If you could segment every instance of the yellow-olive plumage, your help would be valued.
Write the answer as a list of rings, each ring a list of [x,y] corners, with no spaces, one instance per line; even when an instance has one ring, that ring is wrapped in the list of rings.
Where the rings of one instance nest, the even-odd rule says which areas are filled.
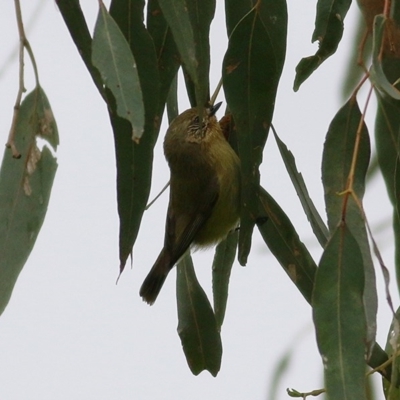
[[[154,265],[142,285],[140,294],[146,303],[153,304],[156,299],[168,273],[191,245],[196,248],[212,246],[225,238],[229,231],[237,226],[239,217],[240,162],[236,154],[226,140],[216,119],[215,114],[221,103],[204,109],[202,122],[198,116],[198,110],[194,108],[185,111],[172,121],[167,131],[164,142],[164,152],[171,171],[170,184],[170,197],[166,221],[164,246]]]

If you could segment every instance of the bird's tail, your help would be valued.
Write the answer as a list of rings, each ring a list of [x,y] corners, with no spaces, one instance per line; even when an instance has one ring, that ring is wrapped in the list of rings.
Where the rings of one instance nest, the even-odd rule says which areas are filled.
[[[171,267],[171,259],[168,253],[163,249],[149,273],[145,279],[140,289],[140,295],[147,304],[152,305],[155,301],[164,283],[167,276],[173,265]]]

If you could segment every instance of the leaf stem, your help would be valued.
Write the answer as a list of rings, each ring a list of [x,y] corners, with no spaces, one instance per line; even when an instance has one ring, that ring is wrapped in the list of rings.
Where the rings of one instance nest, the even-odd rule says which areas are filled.
[[[362,129],[364,124],[365,117],[371,96],[373,88],[372,84],[368,93],[363,112],[361,117],[359,123],[357,130],[356,137],[353,154],[350,171],[349,174],[351,189],[352,189],[354,178],[355,171],[358,155],[361,138]]]
[[[223,83],[223,81],[222,77],[221,77],[219,82],[210,100],[210,106],[213,106],[215,102],[216,98],[217,98]]]
[[[390,17],[391,1],[392,0],[385,0],[383,14],[384,14],[386,18],[389,18]]]
[[[168,187],[170,185],[170,181],[167,182],[167,183],[162,189],[150,203],[146,206],[145,211],[147,211],[157,200],[164,192]]]
[[[15,142],[16,127],[22,96],[26,90],[24,86],[24,49],[26,49],[31,60],[34,71],[36,86],[39,86],[39,81],[37,65],[30,44],[26,37],[22,17],[22,12],[19,0],[14,0],[19,38],[19,85],[16,100],[14,106],[12,121],[6,146],[11,149],[13,158],[20,158],[21,156],[16,147]]]
[[[396,357],[400,355],[400,351],[395,352],[397,353],[391,355],[388,360],[387,360],[383,363],[377,367],[372,369],[369,371],[368,371],[366,375],[368,376],[374,374],[372,373],[378,372],[384,370],[387,366],[391,365]]]
[[[364,107],[357,129],[356,136],[352,158],[350,169],[347,180],[346,188],[344,192],[345,196],[342,209],[342,218],[343,222],[346,218],[347,206],[349,196],[351,195],[359,206],[362,213],[363,211],[362,206],[353,190],[354,178],[356,166],[357,162],[362,131],[363,125],[364,125],[365,117],[373,89],[373,87],[371,84]],[[353,95],[354,101],[356,101],[355,93]],[[354,93],[360,88],[358,86]],[[362,81],[360,84],[364,83]]]

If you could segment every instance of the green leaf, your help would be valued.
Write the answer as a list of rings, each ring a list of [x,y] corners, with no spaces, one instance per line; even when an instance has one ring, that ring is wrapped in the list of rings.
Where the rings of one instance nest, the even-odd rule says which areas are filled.
[[[328,224],[331,231],[335,230],[342,217],[345,199],[345,195],[338,195],[347,189],[348,181],[352,163],[355,146],[362,116],[355,98],[351,98],[337,113],[329,126],[324,146],[322,164],[322,180],[324,188],[326,208],[328,217]],[[348,227],[357,242],[363,256],[365,282],[364,299],[368,329],[367,342],[370,349],[375,340],[376,332],[377,297],[375,273],[363,214],[353,197],[349,196],[347,200],[345,218]],[[353,190],[361,205],[365,189],[365,178],[367,173],[370,157],[370,143],[368,131],[366,125],[362,122],[359,139],[359,144],[353,179]]]
[[[391,380],[392,368],[390,364],[383,368],[381,366],[388,361],[389,358],[387,353],[380,347],[378,343],[375,343],[372,349],[371,355],[368,360],[368,364],[372,369],[377,369],[379,373],[389,381]],[[399,378],[398,379],[398,374],[397,377],[394,381],[397,382]]]
[[[263,23],[271,38],[270,43],[274,48],[274,55],[276,59],[276,64],[282,69],[284,64],[286,48],[287,28],[287,9],[286,2],[282,0],[264,0],[260,1],[256,0],[226,0],[225,3],[226,25],[229,38],[233,31],[242,19],[246,17],[249,12],[251,12],[254,7],[257,7],[258,12]]]
[[[396,1],[391,4],[391,9],[390,11],[391,17],[396,24],[399,25],[400,23],[400,6],[398,2]]]
[[[278,147],[288,173],[308,219],[315,235],[322,247],[324,247],[329,238],[329,232],[327,228],[310,197],[302,175],[298,172],[294,157],[291,152],[278,136],[274,129],[273,131]]]
[[[235,28],[239,23],[248,13],[252,11],[256,3],[256,0],[225,0],[225,14],[227,33],[229,38],[231,37],[232,33]]]
[[[9,301],[16,281],[34,245],[44,220],[57,167],[57,162],[46,144],[41,151],[37,146],[36,137],[42,137],[56,149],[59,141],[57,128],[51,108],[44,91],[38,86],[34,91],[27,95],[20,107],[16,127],[15,144],[21,156],[20,160],[13,158],[10,150],[6,149],[4,155],[0,172],[0,314],[2,314]]]
[[[145,116],[144,134],[139,145],[130,140],[129,125],[115,113],[115,103],[113,99],[108,100],[111,105],[110,119],[112,123],[115,142],[117,163],[117,189],[118,209],[120,221],[120,270],[123,270],[137,237],[144,210],[147,204],[150,191],[153,155],[153,149],[158,135],[162,113],[164,106],[159,104],[160,92],[160,85],[156,52],[150,35],[143,23],[143,12],[144,2],[140,0],[113,0],[110,6],[110,14],[118,26],[125,38],[136,61],[137,71],[142,91]]]
[[[388,34],[391,30],[396,29],[384,15],[376,15],[374,22],[373,39],[372,62],[372,66],[370,72],[370,77],[376,88],[396,100],[400,100],[400,92],[388,79],[385,73],[384,69],[389,66],[387,59],[391,57],[385,49],[389,45],[385,44],[384,39],[388,40]],[[397,81],[398,77],[392,77],[393,82]],[[395,58],[396,65],[399,60]],[[396,71],[400,68],[394,67]],[[393,76],[393,73],[389,74]]]
[[[188,72],[184,65],[182,65],[182,69],[186,90],[187,94],[191,107],[196,107],[197,103],[196,94],[196,87],[195,83]]]
[[[341,97],[343,101],[347,100],[353,92],[365,73],[365,70],[358,63],[360,55],[360,44],[364,39],[367,27],[366,25],[364,16],[359,12],[357,19],[356,28],[356,32],[351,39],[350,52],[347,59],[345,67],[345,76],[341,83]],[[372,43],[370,35],[369,35],[364,44],[362,55],[364,60],[369,60],[372,49]]]
[[[178,83],[177,74],[170,85],[170,90],[168,94],[167,101],[167,111],[168,119],[169,123],[171,123],[173,119],[177,117],[179,113],[177,94],[178,87]]]
[[[162,114],[169,90],[174,78],[176,77],[178,69],[180,65],[180,57],[171,30],[168,25],[160,8],[158,0],[148,0],[147,19],[147,28],[153,40],[156,54],[160,79],[160,113]]]
[[[102,78],[98,70],[92,63],[92,39],[88,28],[80,5],[79,0],[58,0],[57,4],[73,40],[88,70],[97,88],[104,99],[106,101]]]
[[[117,179],[118,212],[120,220],[120,233],[119,237],[120,257],[120,271],[122,272],[136,240],[143,214],[147,204],[150,191],[154,142],[154,138],[150,135],[144,135],[139,144],[132,141],[131,136],[131,126],[128,121],[113,114],[109,116],[110,118],[114,135],[116,149]]]
[[[225,94],[229,108],[232,113],[237,131],[238,152],[241,160],[242,182],[241,195],[242,199],[241,214],[241,227],[239,235],[239,261],[242,265],[246,264],[251,245],[251,239],[258,207],[257,198],[259,187],[259,167],[272,118],[274,108],[277,86],[280,78],[286,47],[286,33],[287,19],[286,2],[273,0],[258,2],[246,15],[241,18],[231,33],[228,48],[223,61],[223,82]],[[231,2],[227,2],[228,10],[236,7]]]
[[[389,375],[389,379],[384,379],[382,380],[385,398],[389,400],[398,400],[400,396],[400,389],[398,383],[398,379],[400,372],[400,358],[397,354],[392,364],[388,364],[391,369],[391,374]],[[389,356],[391,356],[398,351],[400,343],[400,327],[399,323],[400,319],[400,308],[398,308],[390,326],[388,333],[387,338],[385,349]]]
[[[314,283],[314,279],[317,268],[315,263],[304,244],[300,240],[298,234],[287,216],[275,201],[265,190],[261,188],[259,202],[259,213],[258,228],[265,242],[277,260],[281,265],[307,301],[311,303],[312,294]]]
[[[177,293],[178,315],[178,332],[189,367],[194,375],[197,375],[204,370],[208,370],[213,376],[217,375],[220,369],[222,354],[222,344],[220,335],[212,308],[204,291],[197,280],[190,255],[187,253],[183,259],[177,264]]]
[[[115,21],[108,13],[103,3],[100,3],[99,11],[94,31],[92,53],[92,62],[97,67],[101,74],[104,83],[107,88],[111,90],[116,102],[116,110],[119,116],[126,119],[131,123],[132,129],[132,139],[138,141],[142,136],[144,129],[145,112],[141,87],[136,62],[125,38]]]
[[[259,230],[264,240],[273,254],[292,280],[307,301],[311,304],[315,275],[317,271],[317,267],[307,249],[300,240],[297,233],[294,228],[289,219],[280,207],[266,191],[262,188],[260,202],[260,215],[264,215],[265,218],[260,217],[258,225]],[[376,368],[388,359],[388,356],[378,344],[374,343],[372,347],[371,355],[367,361],[370,368]],[[384,370],[379,372],[385,376],[390,376],[390,366]]]
[[[214,311],[218,329],[220,331],[222,326],[226,310],[228,294],[229,282],[232,266],[235,259],[238,240],[238,231],[234,231],[229,233],[226,239],[219,243],[216,249],[212,267],[213,273],[212,277],[213,287]]]
[[[376,118],[375,131],[375,135],[377,152],[380,168],[385,181],[389,198],[393,206],[393,224],[396,252],[395,250],[396,271],[397,285],[400,289],[400,252],[397,250],[400,249],[400,221],[399,216],[400,206],[399,202],[400,190],[400,142],[399,138],[400,120],[400,101],[378,93],[378,110]]]
[[[209,92],[209,77],[210,55],[209,35],[210,25],[215,13],[215,0],[158,0],[166,20],[172,32],[183,63],[195,86],[197,105],[202,108],[206,103]]]
[[[325,377],[325,386],[329,400],[358,399],[366,399],[365,390],[366,381],[365,379],[366,325],[363,302],[364,276],[363,258],[357,242],[343,221],[335,231],[322,256],[316,276],[312,302],[314,323],[316,328],[317,341],[324,365]]]
[[[356,100],[353,96],[347,102],[337,113],[330,124],[326,137],[324,148],[322,164],[322,179],[324,187],[326,207],[328,219],[328,225],[331,231],[336,230],[337,225],[342,218],[343,196],[339,194],[343,192],[347,189],[349,175],[352,163],[356,140],[357,140],[357,133],[362,116]],[[353,191],[361,201],[365,191],[365,178],[368,167],[370,155],[370,144],[368,132],[364,122],[362,123],[356,167],[354,171]],[[355,214],[358,208],[354,203],[352,203]]]
[[[314,56],[303,58],[296,67],[296,75],[294,85],[294,91],[297,91],[302,83],[329,57],[335,53],[343,34],[343,21],[351,4],[351,0],[319,0],[317,4],[317,12],[314,33],[313,31],[312,42],[319,41],[319,48]]]
[[[398,53],[393,51],[391,37],[397,37],[397,28],[393,21],[380,16],[376,16],[374,23],[374,29],[373,68],[374,72],[379,79],[377,83],[378,89],[376,92],[378,96],[378,110],[375,128],[375,132],[377,151],[380,168],[384,177],[389,197],[393,205],[393,225],[395,237],[395,247],[396,275],[398,288],[400,288],[400,235],[399,198],[400,190],[399,135],[400,119],[399,115],[400,105],[398,98],[398,90],[389,82],[397,82],[400,75],[400,70]],[[392,10],[396,19],[398,16],[399,6],[395,6]]]

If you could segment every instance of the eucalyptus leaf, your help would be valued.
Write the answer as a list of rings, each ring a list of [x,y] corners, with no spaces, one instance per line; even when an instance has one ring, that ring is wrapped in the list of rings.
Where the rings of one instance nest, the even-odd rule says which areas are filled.
[[[364,282],[364,270],[362,254],[357,242],[343,221],[336,229],[323,254],[317,271],[314,288],[312,306],[318,346],[324,364],[325,386],[328,398],[332,400],[355,399],[361,400],[366,399],[365,384],[366,323],[363,302]]]
[[[330,230],[335,230],[337,225],[342,219],[346,220],[347,226],[358,243],[363,258],[365,282],[364,301],[367,320],[368,332],[366,341],[368,345],[368,356],[375,341],[376,331],[376,318],[378,303],[375,272],[363,212],[360,208],[365,190],[365,180],[370,158],[370,142],[368,130],[362,119],[362,115],[355,98],[350,98],[348,102],[337,112],[328,129],[324,146],[322,164],[322,179],[324,188],[326,208]],[[358,200],[357,203],[353,197],[345,192],[350,181],[350,174],[352,174],[352,189]],[[352,166],[354,156],[357,161],[353,171]]]
[[[222,354],[222,344],[220,335],[212,308],[204,291],[201,287],[196,277],[192,260],[189,253],[188,252],[177,265],[177,294],[178,316],[178,332],[189,367],[194,375],[197,375],[204,370],[208,370],[213,376],[217,375],[220,369]]]
[[[319,47],[315,55],[303,58],[296,67],[296,75],[294,85],[294,91],[297,91],[302,83],[329,57],[336,52],[338,46],[342,38],[344,26],[343,22],[351,4],[351,0],[318,0],[315,27],[312,38],[312,42],[319,41]]]
[[[308,191],[301,173],[298,172],[294,156],[278,136],[275,130],[273,130],[276,141],[282,158],[285,164],[286,169],[290,177],[294,187],[303,207],[305,213],[310,223],[314,233],[321,246],[324,247],[329,238],[329,232],[308,193]]]
[[[144,132],[145,114],[142,91],[136,63],[129,46],[123,34],[114,20],[109,14],[102,2],[101,2],[94,31],[92,49],[92,61],[95,66],[100,72],[105,86],[113,93],[116,103],[116,109],[119,116],[126,119],[131,123],[132,129],[132,139],[138,141]]]
[[[229,282],[233,263],[235,259],[238,240],[238,231],[234,231],[229,233],[226,239],[219,243],[216,248],[212,268],[213,295],[214,303],[214,311],[218,329],[221,330],[221,329],[225,315],[228,295]]]
[[[261,189],[259,200],[259,217],[257,225],[262,237],[272,253],[301,293],[307,302],[311,303],[315,275],[317,267],[309,252],[300,239],[296,231],[288,217],[272,197],[263,189]]]
[[[209,78],[210,56],[209,33],[210,25],[215,13],[215,0],[158,0],[164,16],[172,32],[184,66],[194,83],[196,96],[197,106],[201,108],[205,105],[209,92]]]
[[[384,50],[388,47],[385,40],[385,33],[396,29],[384,15],[376,15],[374,22],[373,38],[372,61],[372,67],[370,71],[370,76],[371,80],[380,91],[396,100],[400,100],[400,92],[388,79],[384,70],[385,59],[390,57],[388,50]]]
[[[55,149],[59,141],[56,123],[50,105],[42,88],[38,87],[28,94],[22,103],[19,110],[15,134],[15,144],[22,158],[13,158],[10,149],[5,150],[0,172],[0,314],[2,314],[9,301],[17,279],[31,252],[43,224],[57,167],[57,161],[46,144],[41,151],[37,146],[36,138],[40,136]]]
[[[242,175],[241,180],[242,187],[241,192],[242,203],[241,212],[241,226],[239,234],[239,262],[245,266],[250,251],[252,234],[255,222],[254,217],[257,213],[257,199],[259,187],[259,166],[262,161],[263,150],[267,139],[274,109],[276,92],[282,69],[286,48],[286,38],[287,18],[286,1],[267,1],[258,3],[239,20],[234,28],[228,27],[231,31],[228,48],[223,61],[223,85],[227,102],[235,123],[238,151],[241,162]],[[238,19],[236,4],[227,1],[227,7],[237,16],[232,18]],[[242,13],[246,9],[241,7]]]

